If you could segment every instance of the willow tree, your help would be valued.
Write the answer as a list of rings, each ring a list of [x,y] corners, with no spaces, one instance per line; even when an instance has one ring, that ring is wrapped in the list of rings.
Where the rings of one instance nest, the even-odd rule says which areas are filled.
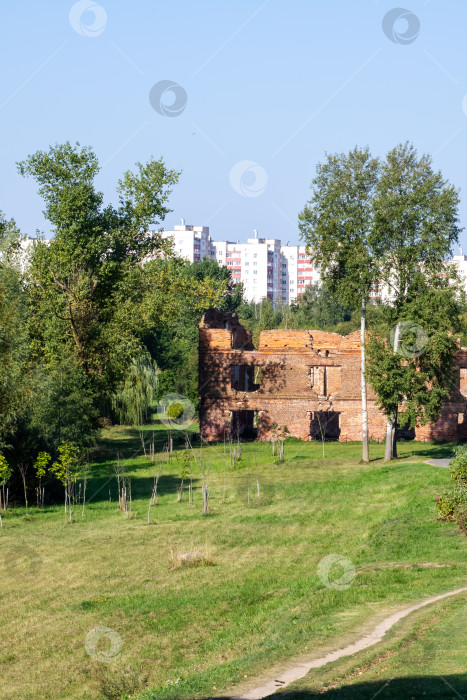
[[[157,382],[156,369],[148,354],[142,354],[132,359],[125,379],[119,389],[112,397],[112,408],[116,413],[121,423],[138,426],[144,454],[146,454],[144,435],[142,428],[147,419],[148,413],[153,403]]]
[[[372,244],[372,234],[374,215],[374,200],[380,169],[379,160],[372,157],[368,149],[355,148],[347,154],[327,155],[325,162],[317,165],[316,174],[311,184],[312,196],[299,215],[299,228],[314,264],[321,269],[321,277],[327,288],[345,303],[351,305],[358,304],[361,310],[361,388],[362,410],[362,457],[364,462],[369,462],[367,398],[365,375],[366,310],[373,282],[378,278],[377,262]]]
[[[157,377],[155,368],[149,357],[145,355],[140,355],[132,360],[126,377],[121,387],[112,397],[112,406],[118,415],[120,422],[131,425],[140,425],[145,424],[148,412],[154,400],[154,394],[157,384]]]

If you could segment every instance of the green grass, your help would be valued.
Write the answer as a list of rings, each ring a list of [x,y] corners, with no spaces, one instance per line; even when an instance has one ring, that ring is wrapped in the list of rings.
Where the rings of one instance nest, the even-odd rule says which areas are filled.
[[[192,698],[226,694],[237,685],[292,657],[334,648],[354,639],[366,619],[374,620],[405,604],[464,585],[467,568],[466,542],[454,525],[436,520],[433,497],[449,483],[449,471],[424,464],[422,460],[451,455],[453,446],[407,443],[400,445],[401,459],[390,465],[382,463],[383,445],[371,445],[371,464],[360,464],[361,445],[328,443],[322,460],[320,443],[287,442],[284,465],[275,463],[269,444],[243,444],[242,458],[235,470],[229,466],[229,446],[211,445],[201,449],[202,462],[209,473],[210,509],[207,518],[202,515],[200,448],[196,445],[193,470],[194,508],[189,507],[187,489],[181,502],[177,502],[178,466],[165,464],[162,451],[167,436],[161,426],[155,426],[156,464],[141,456],[138,430],[126,428],[106,429],[93,465],[84,518],[76,507],[73,524],[68,524],[61,506],[47,506],[43,512],[31,508],[29,521],[19,506],[6,514],[0,537],[0,569],[2,597],[0,612],[0,669],[3,698],[31,700],[37,698],[119,698],[121,693],[143,692],[145,698]],[[343,555],[356,567],[356,577],[345,591],[326,587],[318,577],[318,563],[331,552]],[[85,637],[96,626],[110,627],[122,650],[113,663],[100,663],[87,654]],[[129,519],[118,509],[116,482],[111,463],[119,451],[132,481],[133,511]],[[197,550],[209,553],[213,566],[170,568],[170,549],[182,552]],[[147,511],[154,475],[161,468],[159,504],[151,509],[151,524],[147,525]],[[256,498],[257,479],[263,496],[259,504]],[[422,563],[447,564],[443,567],[420,567]],[[336,566],[330,575],[338,578],[342,571]],[[27,558],[34,553],[32,572]],[[147,427],[144,432],[150,439],[153,428]],[[176,441],[176,453],[185,447]]]

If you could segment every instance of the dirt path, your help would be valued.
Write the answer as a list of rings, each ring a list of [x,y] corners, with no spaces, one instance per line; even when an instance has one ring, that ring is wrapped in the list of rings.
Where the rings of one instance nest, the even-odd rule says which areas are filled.
[[[437,459],[427,460],[425,463],[435,466],[437,466],[445,468],[449,468],[451,462],[453,458],[441,458]]]
[[[328,663],[346,656],[350,656],[381,641],[386,633],[398,622],[411,613],[423,607],[454,595],[467,591],[467,586],[441,595],[436,596],[406,608],[386,618],[376,626],[370,634],[364,636],[354,643],[319,658],[303,662],[286,670],[262,685],[249,691],[245,694],[237,697],[230,696],[230,700],[260,700],[272,694],[279,688],[283,688],[306,675],[311,669],[321,667]]]

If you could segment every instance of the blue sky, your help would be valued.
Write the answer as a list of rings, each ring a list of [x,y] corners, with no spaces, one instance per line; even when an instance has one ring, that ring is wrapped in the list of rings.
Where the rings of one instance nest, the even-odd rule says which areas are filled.
[[[297,215],[307,199],[315,168],[326,152],[345,151],[357,145],[368,145],[374,154],[382,155],[400,141],[411,140],[420,151],[432,153],[436,168],[462,191],[461,223],[467,226],[467,97],[467,40],[467,3],[462,1],[412,0],[402,8],[412,13],[394,22],[393,42],[383,32],[382,19],[396,4],[391,0],[208,0],[132,0],[105,0],[77,5],[70,18],[73,2],[53,0],[43,3],[28,1],[5,4],[2,10],[0,109],[2,156],[0,162],[1,208],[8,217],[15,217],[23,232],[33,235],[37,228],[48,234],[35,184],[17,175],[15,162],[53,143],[69,140],[94,147],[102,166],[97,183],[108,201],[115,201],[114,187],[122,172],[150,156],[163,157],[168,167],[184,171],[169,203],[173,211],[162,225],[168,230],[183,216],[188,224],[209,225],[214,239],[247,240],[255,227],[261,235],[298,243]],[[164,116],[174,93],[164,93],[155,110],[148,97],[152,87],[166,80],[179,85],[178,116]],[[409,43],[397,43],[408,28],[411,21]],[[462,233],[462,244],[467,251],[467,233]]]

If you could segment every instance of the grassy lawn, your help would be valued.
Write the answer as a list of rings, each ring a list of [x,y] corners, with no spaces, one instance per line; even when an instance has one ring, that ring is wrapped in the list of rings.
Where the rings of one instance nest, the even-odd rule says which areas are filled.
[[[275,462],[269,444],[244,443],[240,462],[232,469],[225,445],[202,446],[201,459],[209,479],[209,516],[203,517],[199,444],[194,447],[196,461],[192,468],[194,503],[190,508],[187,489],[178,503],[179,465],[166,463],[162,449],[167,437],[162,425],[155,427],[156,462],[142,456],[138,432],[127,427],[105,430],[88,486],[85,515],[76,507],[73,524],[68,524],[62,506],[47,506],[42,512],[32,507],[29,521],[19,506],[6,514],[0,537],[0,567],[2,602],[0,609],[0,669],[3,699],[70,698],[102,699],[140,693],[145,698],[190,698],[228,695],[232,688],[293,657],[343,646],[373,622],[406,604],[465,585],[467,566],[467,542],[454,525],[435,520],[434,496],[449,483],[449,471],[422,463],[425,458],[451,456],[451,445],[401,444],[399,461],[388,466],[382,462],[383,445],[371,445],[371,464],[360,464],[360,444],[326,444],[324,460],[320,443],[288,442],[283,465]],[[324,584],[318,573],[318,564],[331,553],[347,557],[356,574],[341,590]],[[132,481],[132,518],[118,510],[116,481],[112,465],[118,451]],[[207,555],[209,566],[171,568],[171,554],[196,551]],[[151,524],[147,524],[148,504],[154,476],[160,468],[159,504],[151,509]],[[466,621],[452,608],[453,616],[444,618],[453,637]],[[341,578],[343,569],[337,563],[329,571],[328,582]],[[115,654],[110,663],[96,661],[96,655]],[[99,627],[112,630],[97,641]],[[183,452],[183,443],[176,443],[176,453]],[[148,442],[154,428],[145,427]],[[261,500],[257,499],[258,480]]]

